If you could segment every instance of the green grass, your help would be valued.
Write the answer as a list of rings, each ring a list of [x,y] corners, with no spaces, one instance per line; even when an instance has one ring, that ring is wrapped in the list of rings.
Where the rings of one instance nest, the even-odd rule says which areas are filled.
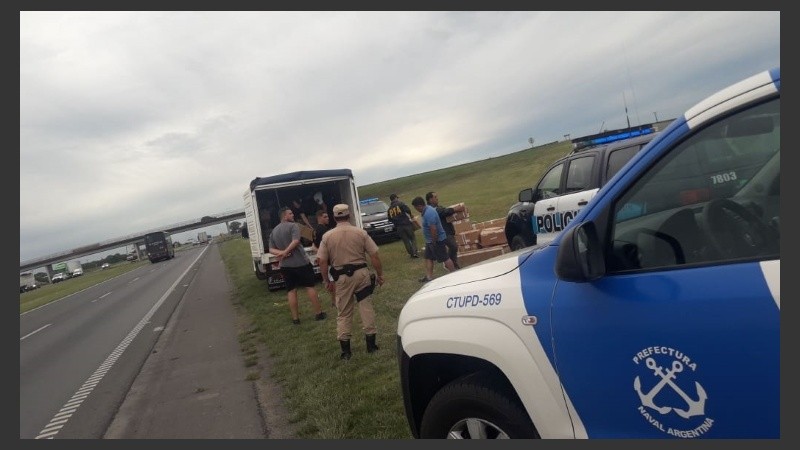
[[[231,239],[220,243],[220,250],[234,287],[234,301],[253,323],[246,339],[258,339],[268,350],[272,359],[272,377],[282,385],[292,420],[297,426],[299,439],[411,439],[402,403],[397,363],[396,338],[397,319],[405,301],[421,286],[417,279],[424,275],[423,259],[410,259],[400,241],[379,245],[386,281],[373,295],[377,319],[379,352],[367,355],[359,315],[355,315],[352,344],[353,358],[346,362],[339,360],[339,345],[336,339],[336,311],[322,285],[317,284],[317,292],[330,318],[315,323],[309,300],[302,289],[298,291],[302,324],[296,327],[291,323],[285,291],[269,292],[266,283],[253,275],[248,240]],[[359,187],[359,196],[387,198],[390,193],[398,193],[408,205],[414,197],[436,190],[444,204],[465,203],[474,222],[504,217],[521,189],[532,186],[551,162],[570,151],[570,143],[559,143],[526,150],[509,155]],[[440,265],[436,265],[434,275],[439,276],[446,272]],[[418,247],[423,245],[422,232],[416,232]]]
[[[410,208],[412,199],[417,196],[424,197],[427,192],[434,191],[439,194],[440,203],[445,206],[461,202],[466,204],[472,222],[479,222],[496,218],[504,218],[509,208],[517,199],[520,189],[533,186],[547,167],[556,159],[567,154],[572,148],[570,142],[559,142],[529,149],[507,155],[492,158],[424,173],[359,187],[359,198],[378,197],[387,201],[390,193],[397,193]]]

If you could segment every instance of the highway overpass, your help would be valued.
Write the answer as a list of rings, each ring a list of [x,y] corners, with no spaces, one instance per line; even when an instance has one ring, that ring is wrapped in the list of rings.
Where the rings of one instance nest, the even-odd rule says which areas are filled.
[[[132,244],[142,243],[145,235],[150,232],[157,231],[165,231],[171,234],[178,233],[221,223],[225,223],[239,219],[244,219],[245,214],[243,209],[237,209],[216,214],[204,216],[198,219],[193,219],[159,228],[152,229],[104,241],[49,255],[20,262],[20,273],[27,272],[36,268],[48,266],[55,263],[63,262],[94,254]],[[51,272],[48,267],[48,273]]]

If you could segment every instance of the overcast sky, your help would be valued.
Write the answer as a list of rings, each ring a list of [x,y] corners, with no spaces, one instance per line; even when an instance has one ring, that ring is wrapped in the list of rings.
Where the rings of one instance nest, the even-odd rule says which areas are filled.
[[[674,118],[706,96],[754,73],[780,65],[780,12],[545,12],[20,12],[20,261],[242,207],[242,196],[252,178],[300,170],[351,168],[359,186],[514,152],[535,145],[627,126]]]

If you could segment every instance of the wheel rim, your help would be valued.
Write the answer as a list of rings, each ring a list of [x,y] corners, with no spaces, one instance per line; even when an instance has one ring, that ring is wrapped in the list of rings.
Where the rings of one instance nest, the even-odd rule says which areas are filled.
[[[509,436],[501,429],[492,423],[478,418],[467,418],[459,421],[454,425],[448,433],[447,439],[509,439]]]

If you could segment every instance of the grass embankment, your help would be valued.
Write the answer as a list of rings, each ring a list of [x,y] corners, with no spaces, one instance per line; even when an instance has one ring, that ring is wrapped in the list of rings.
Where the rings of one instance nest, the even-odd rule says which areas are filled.
[[[418,280],[424,273],[423,259],[409,259],[400,240],[379,247],[387,282],[373,296],[377,316],[379,352],[366,354],[360,319],[356,312],[353,330],[353,358],[346,363],[339,360],[339,345],[336,339],[336,314],[329,295],[319,283],[316,288],[330,318],[321,322],[314,322],[309,301],[303,290],[299,291],[301,326],[291,324],[285,291],[269,292],[266,283],[253,276],[249,245],[246,239],[231,239],[220,243],[220,249],[234,288],[233,299],[253,323],[240,337],[248,366],[253,363],[247,343],[254,339],[264,344],[271,355],[272,377],[283,386],[292,421],[297,425],[298,437],[308,439],[411,439],[402,404],[395,344],[395,334],[400,311],[406,301],[420,286]],[[360,187],[360,198],[380,197],[388,202],[388,194],[397,193],[409,206],[413,198],[435,190],[444,205],[465,202],[473,222],[505,217],[510,205],[516,201],[519,190],[532,186],[550,163],[571,149],[567,142],[527,150],[504,156]],[[446,273],[440,265],[436,265],[435,277]],[[417,232],[418,247],[423,245],[422,232]]]

